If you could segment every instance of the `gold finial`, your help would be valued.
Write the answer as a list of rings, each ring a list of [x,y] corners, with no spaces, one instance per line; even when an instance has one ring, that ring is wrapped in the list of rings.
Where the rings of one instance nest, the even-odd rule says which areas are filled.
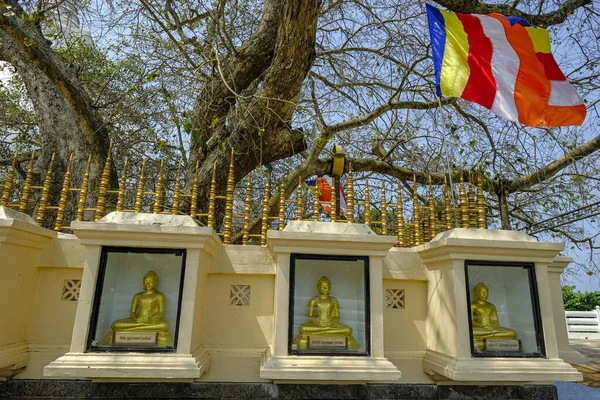
[[[298,181],[297,196],[297,220],[302,220],[303,216],[304,209],[303,208],[303,194],[302,177],[299,177]]]
[[[405,226],[403,214],[403,205],[402,198],[401,183],[402,182],[398,181],[397,205],[397,229],[398,243],[397,243],[399,247],[405,247],[406,243],[405,238]]]
[[[429,176],[429,200],[430,226],[431,240],[438,234],[438,223],[434,197],[433,198],[432,178],[433,177]]]
[[[232,148],[231,153],[229,171],[227,181],[226,189],[225,210],[224,223],[224,227],[223,244],[230,244],[231,240],[233,213],[233,201],[235,184],[234,177],[234,151]]]
[[[155,193],[155,199],[153,207],[153,213],[156,214],[160,213],[161,205],[162,201],[163,179],[163,172],[164,162],[165,161],[161,160],[159,170],[159,175],[157,181]]]
[[[318,183],[318,176],[316,179],[316,185],[315,190],[313,193],[313,218],[314,222],[319,220],[320,212],[320,208],[319,195],[320,191]]]
[[[192,193],[190,209],[190,216],[195,219],[197,214],[198,187],[199,173],[199,161],[196,162],[193,184],[192,187]],[[213,226],[210,220],[211,216],[209,211],[209,221],[208,227],[213,227]],[[212,200],[213,210],[213,222],[214,220],[214,196]],[[213,170],[213,183],[215,179]],[[214,167],[216,169],[216,162]]]
[[[110,180],[110,168],[112,160],[112,141],[109,146],[108,153],[103,171],[99,188],[99,192],[98,197],[95,214],[95,221],[99,221],[103,217],[105,213],[105,207],[106,197]]]
[[[472,183],[472,179],[471,172],[469,172],[469,183],[467,195],[468,197],[469,223],[469,228],[477,228],[477,213],[475,199],[475,195],[474,188]]]
[[[463,228],[469,228],[470,225],[469,220],[469,210],[465,185],[464,178],[461,170],[460,177],[460,184],[459,188],[460,198],[460,204],[461,226]]]
[[[365,220],[365,224],[369,227],[371,227],[371,220],[370,205],[369,188],[368,179],[366,180],[365,193],[364,206],[365,210],[364,211],[365,215],[364,220]]]
[[[5,182],[2,197],[0,203],[1,206],[8,206],[12,192],[15,171],[17,158],[19,152],[18,148],[15,152],[11,166],[11,167]]]
[[[20,204],[19,209],[20,212],[24,212],[26,211],[30,193],[32,180],[33,176],[33,171],[35,156],[35,149],[31,155],[30,161],[26,178],[24,183],[22,195]]]
[[[428,243],[431,239],[430,221],[429,208],[427,204],[426,206],[422,207],[420,211],[421,213],[421,218],[423,226],[422,233],[423,231],[423,243]]]
[[[121,177],[118,194],[117,200],[116,211],[122,212],[124,208],[124,203],[126,188],[126,180],[127,170],[128,158],[125,158],[122,175]]]
[[[91,154],[88,158],[85,175],[82,181],[82,185],[79,199],[78,204],[76,219],[78,222],[83,220],[86,203],[88,192],[89,181],[89,177],[92,157]]]
[[[453,224],[452,207],[450,199],[449,190],[453,190],[449,187],[447,183],[446,177],[445,176],[444,191],[445,218],[446,224],[445,226],[447,231],[452,229],[454,225]]]
[[[388,235],[387,210],[386,193],[385,189],[385,185],[383,181],[382,180],[381,193],[381,221],[382,235]]]
[[[61,194],[58,207],[54,230],[60,232],[62,228],[66,205],[68,199],[71,177],[71,172],[73,160],[73,156],[71,153],[69,160],[62,187]]]
[[[242,245],[247,247],[249,239],[250,217],[251,208],[252,192],[251,179],[251,175],[248,175],[246,189],[245,203],[244,212],[244,219],[243,232]]]
[[[143,159],[138,186],[136,194],[136,198],[134,212],[138,213],[142,211],[143,199],[144,188],[145,178],[145,171],[146,159]]]
[[[260,245],[262,246],[266,245],[267,234],[268,224],[269,206],[270,196],[270,189],[271,175],[270,170],[267,175],[266,185],[265,188],[263,202],[262,219],[261,224]]]
[[[49,195],[51,183],[52,176],[52,172],[55,156],[54,152],[43,184],[40,200],[36,222],[38,225],[42,225],[43,223]]]
[[[354,190],[353,183],[352,166],[349,162],[349,168],[347,186],[348,190],[347,195],[347,218],[349,223],[354,223]]]
[[[413,223],[408,223],[406,227],[407,243],[407,247],[411,247],[415,246],[415,234],[414,230],[415,224]]]
[[[211,184],[209,194],[209,201],[208,220],[208,224],[207,222],[208,227],[212,228],[214,224],[215,210],[216,188],[216,162],[214,162],[211,180]],[[198,171],[198,163],[195,170]],[[197,172],[195,178],[197,181]],[[196,186],[197,189],[197,183]]]
[[[478,174],[477,183],[477,206],[478,224],[478,228],[483,229],[487,229],[487,223],[486,216],[484,191],[483,190],[482,171],[480,170]]]
[[[336,222],[337,218],[338,207],[337,204],[337,196],[336,183],[335,185],[336,178],[332,177],[332,188],[330,204],[330,214],[331,222]]]
[[[421,244],[421,234],[420,223],[421,225],[420,218],[419,214],[420,212],[418,202],[418,195],[417,190],[416,175],[413,175],[413,182],[414,186],[413,197],[413,209],[414,231],[414,245],[417,246]]]
[[[180,197],[181,193],[180,190],[181,168],[182,164],[182,160],[180,159],[178,163],[178,167],[176,175],[174,191],[173,197],[172,212],[171,210],[172,215],[176,215],[179,213]]]
[[[285,225],[284,226],[285,220],[285,206],[286,202],[285,189],[285,184],[284,177],[281,178],[280,190],[279,207],[278,230],[283,230]]]

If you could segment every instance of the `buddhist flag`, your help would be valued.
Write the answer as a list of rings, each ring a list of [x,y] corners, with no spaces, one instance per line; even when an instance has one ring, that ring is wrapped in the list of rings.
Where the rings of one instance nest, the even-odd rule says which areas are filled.
[[[305,181],[306,184],[313,193],[318,196],[320,202],[331,202],[332,196],[333,184],[330,177],[321,177],[323,176]],[[340,184],[340,190],[341,196],[337,200],[340,210],[340,216],[347,216],[347,211],[346,196],[343,189]],[[322,204],[323,211],[330,214],[332,209],[330,204]]]
[[[544,29],[537,27],[519,17],[506,17],[499,14],[482,15],[453,13],[426,5],[435,71],[437,95],[461,98],[484,106],[500,117],[530,126],[558,126],[581,125],[585,119],[586,109],[581,98],[567,80],[551,54],[549,33]]]

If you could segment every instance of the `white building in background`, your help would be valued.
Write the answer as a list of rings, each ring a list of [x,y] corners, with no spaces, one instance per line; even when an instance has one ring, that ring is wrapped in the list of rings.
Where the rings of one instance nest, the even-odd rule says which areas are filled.
[[[64,37],[76,37],[81,39],[84,44],[91,45],[92,43],[92,39],[89,31],[82,28],[80,22],[78,15],[79,9],[78,5],[75,0],[59,0],[60,4],[56,8],[49,12],[45,29],[47,32],[54,33],[62,32]],[[55,46],[60,42],[53,41]]]

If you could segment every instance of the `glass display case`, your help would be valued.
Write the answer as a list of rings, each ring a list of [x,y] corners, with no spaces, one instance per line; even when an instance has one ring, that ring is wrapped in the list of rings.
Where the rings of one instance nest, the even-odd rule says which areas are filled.
[[[323,255],[291,254],[290,277],[289,354],[298,355],[308,354],[313,355],[351,355],[366,356],[370,354],[369,272],[368,257],[327,256]]]
[[[477,357],[545,357],[545,352],[536,283],[534,265],[530,263],[522,263],[466,261],[465,265],[470,329],[472,356]]]
[[[160,249],[103,247],[102,251],[89,331],[87,351],[124,351],[168,352],[176,350],[186,251],[177,249]]]

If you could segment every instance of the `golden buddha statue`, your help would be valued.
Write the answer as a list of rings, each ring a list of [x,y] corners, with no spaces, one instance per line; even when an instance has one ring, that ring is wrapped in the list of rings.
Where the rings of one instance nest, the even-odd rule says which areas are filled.
[[[483,350],[484,339],[491,340],[517,340],[517,332],[511,329],[500,326],[499,323],[496,308],[493,304],[488,302],[489,289],[484,283],[480,282],[473,289],[475,300],[471,304],[472,325],[474,345],[477,350]]]
[[[299,328],[299,335],[294,339],[297,349],[302,350],[307,349],[310,336],[329,337],[343,337],[347,338],[348,350],[357,350],[358,346],[355,340],[352,336],[352,328],[346,325],[339,323],[340,316],[339,311],[339,304],[336,298],[329,295],[331,287],[331,282],[326,276],[322,276],[317,283],[318,295],[310,299],[308,306],[308,313],[309,321],[303,324]]]
[[[112,344],[113,332],[154,332],[158,333],[157,344],[160,346],[169,346],[173,344],[173,340],[169,332],[169,323],[163,319],[165,311],[165,297],[163,293],[157,290],[159,279],[155,271],[150,271],[144,275],[143,282],[144,291],[135,294],[132,300],[130,311],[130,318],[120,319],[113,322],[109,334],[103,339],[103,344]]]

